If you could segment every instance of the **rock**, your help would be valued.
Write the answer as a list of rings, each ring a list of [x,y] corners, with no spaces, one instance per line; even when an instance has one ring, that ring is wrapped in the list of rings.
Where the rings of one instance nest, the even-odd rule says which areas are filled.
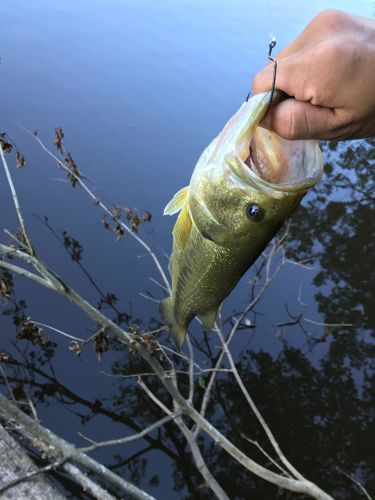
[[[21,477],[30,472],[38,470],[38,468],[28,455],[21,445],[12,438],[0,423],[0,488],[10,481]],[[65,498],[46,477],[46,474],[41,474],[33,478],[24,481],[10,488],[0,495],[1,500],[62,500]]]

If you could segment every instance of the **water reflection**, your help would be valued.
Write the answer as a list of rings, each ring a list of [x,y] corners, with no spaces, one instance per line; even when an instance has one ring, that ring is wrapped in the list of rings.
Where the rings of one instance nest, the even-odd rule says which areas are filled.
[[[292,223],[289,251],[294,258],[312,258],[319,262],[319,271],[315,278],[316,296],[322,316],[332,323],[352,322],[353,327],[322,328],[319,336],[310,340],[310,350],[300,349],[283,340],[278,355],[247,349],[237,354],[238,370],[286,454],[296,467],[336,498],[352,499],[361,497],[358,487],[348,476],[356,477],[370,493],[374,488],[374,457],[372,446],[374,439],[374,372],[373,313],[370,302],[374,263],[372,230],[374,171],[374,139],[353,143],[324,145],[327,154],[326,175],[314,197],[306,203]],[[102,359],[112,388],[104,394],[94,391],[94,397],[82,396],[75,385],[62,383],[55,370],[56,343],[49,338],[48,331],[43,330],[29,319],[26,301],[17,298],[12,277],[3,270],[0,279],[4,315],[12,319],[16,333],[8,348],[2,349],[1,362],[7,375],[7,381],[15,397],[23,402],[24,411],[30,412],[30,399],[36,408],[58,406],[74,416],[76,428],[115,427],[116,436],[130,430],[137,432],[164,415],[148,398],[136,382],[136,374],[148,372],[148,368],[135,353],[128,355],[123,346],[102,332],[93,345],[96,355]],[[171,422],[134,447],[97,453],[112,469],[144,487],[162,491],[166,472],[155,466],[155,455],[171,467],[172,488],[180,497],[204,499],[212,498],[195,467],[182,434]],[[233,378],[223,373],[219,377],[208,411],[211,421],[227,435],[243,450],[264,465],[270,465],[255,443],[272,454],[256,419],[251,415]],[[203,437],[200,444],[209,467],[231,498],[275,498],[275,487],[248,474],[214,444]],[[45,218],[44,223],[60,242],[72,259],[86,274],[99,296],[98,306],[107,310],[111,317],[136,332],[138,328],[157,330],[160,326],[158,319],[137,321],[129,312],[118,309],[116,295],[100,289],[84,264],[82,244],[65,231],[60,235]],[[208,367],[215,364],[215,338],[208,343],[200,336],[195,338],[198,358]],[[144,379],[160,400],[168,404],[169,399],[152,375],[145,374]],[[198,381],[194,402],[199,407],[208,377],[202,374]],[[90,345],[70,342],[71,356],[85,356]],[[326,343],[326,351],[319,358],[312,356],[315,344]],[[74,486],[56,474],[66,490],[73,493]],[[175,365],[183,372],[187,366],[176,356]],[[187,387],[187,376],[181,372],[179,385]],[[157,337],[168,344],[168,335],[161,330]],[[291,493],[281,492],[280,498],[298,498]],[[291,322],[291,328],[298,327],[298,322]],[[7,388],[3,377],[4,393]]]
[[[356,329],[372,331],[375,323],[373,303],[374,263],[374,200],[374,180],[375,140],[369,139],[351,143],[333,143],[325,144],[324,151],[328,160],[325,166],[325,179],[318,187],[315,194],[297,213],[292,226],[292,243],[290,247],[291,255],[304,256],[319,263],[319,271],[314,279],[314,284],[321,290],[315,295],[319,305],[319,309],[327,321],[353,323]]]

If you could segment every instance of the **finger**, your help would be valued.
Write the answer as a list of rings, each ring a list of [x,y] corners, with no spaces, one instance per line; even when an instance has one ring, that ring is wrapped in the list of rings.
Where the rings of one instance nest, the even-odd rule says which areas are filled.
[[[295,97],[300,100],[304,100],[303,91],[306,87],[305,82],[308,77],[309,66],[298,53],[294,54],[278,61],[277,68],[275,88],[280,89],[291,97]],[[255,75],[252,84],[253,93],[258,93],[272,90],[274,67],[274,63],[270,63]]]
[[[261,122],[261,126],[275,132],[283,138],[292,140],[297,139],[318,139],[323,140],[340,139],[344,138],[346,126],[343,115],[332,109],[313,105],[307,102],[302,102],[291,98],[283,101],[270,109],[263,121]]]
[[[304,101],[303,96],[297,94],[297,88],[295,82],[301,85],[301,69],[304,69],[304,75],[308,74],[308,66],[313,67],[314,63],[313,59],[319,62],[319,58],[316,58],[316,50],[319,44],[338,30],[342,30],[348,25],[348,15],[342,12],[332,9],[328,9],[321,12],[316,16],[312,20],[296,38],[277,54],[275,58],[278,62],[277,88],[279,88],[290,95]],[[252,87],[255,93],[271,90],[272,86],[273,65],[269,64],[256,75],[253,82]]]

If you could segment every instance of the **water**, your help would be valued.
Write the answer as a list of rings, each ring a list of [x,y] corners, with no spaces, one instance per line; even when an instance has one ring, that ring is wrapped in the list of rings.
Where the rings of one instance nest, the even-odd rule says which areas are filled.
[[[55,164],[18,125],[34,130],[52,148],[55,126],[63,127],[66,145],[98,195],[108,204],[114,203],[152,213],[152,221],[141,226],[142,235],[158,253],[163,264],[170,249],[172,220],[161,216],[164,205],[178,189],[187,184],[198,155],[246,96],[253,74],[265,64],[270,33],[276,37],[280,48],[294,38],[320,9],[334,7],[371,17],[371,2],[284,2],[282,6],[272,0],[254,5],[243,1],[174,2],[34,1],[12,1],[3,4],[0,43],[1,66],[0,128],[8,132],[26,158],[26,168],[12,171],[32,239],[44,260],[95,305],[100,296],[43,221],[44,216],[58,236],[64,230],[83,245],[82,263],[105,293],[112,292],[119,298],[118,309],[143,322],[144,329],[155,324],[149,318],[158,319],[157,305],[138,294],[147,290],[159,299],[163,292],[148,277],[160,278],[144,250],[128,237],[119,242],[102,228],[100,210],[91,204],[79,188],[73,191]],[[362,481],[370,491],[373,486],[373,454],[370,448],[373,389],[371,357],[373,350],[373,213],[372,145],[367,151],[364,146],[347,144],[326,155],[333,167],[293,219],[288,247],[290,257],[299,261],[308,258],[313,270],[287,263],[249,318],[257,324],[255,329],[241,330],[232,349],[242,364],[242,373],[254,397],[291,460],[308,476],[340,498],[360,498],[360,491],[338,468]],[[132,373],[143,367],[125,352],[109,351],[99,363],[90,345],[77,359],[68,348],[69,339],[48,331],[49,338],[59,344],[52,359],[25,340],[16,340],[10,312],[0,318],[1,352],[8,352],[13,362],[3,363],[13,389],[22,400],[29,393],[44,424],[81,447],[85,442],[76,435],[78,431],[98,441],[128,434],[160,417],[158,412],[137,387],[102,373]],[[167,426],[161,440],[144,441],[96,455],[159,498],[210,498],[188,457],[183,438]],[[68,301],[17,277],[15,300],[26,299],[28,316],[78,337],[87,337],[96,327]],[[276,490],[242,471],[208,442],[202,443],[209,467],[231,498],[276,498]],[[232,383],[224,380],[218,385],[217,401],[211,410],[211,419],[236,442],[241,431],[260,442],[263,438]],[[1,229],[18,230],[4,175],[0,173],[0,199]],[[249,299],[248,275],[224,306],[224,316],[241,309]],[[324,327],[310,322],[349,323],[352,327]],[[65,489],[82,496],[65,480]],[[303,313],[300,324],[283,325],[295,321]],[[195,337],[201,338],[201,331],[194,326]],[[4,313],[12,305],[2,301]],[[250,444],[240,443],[250,453]]]

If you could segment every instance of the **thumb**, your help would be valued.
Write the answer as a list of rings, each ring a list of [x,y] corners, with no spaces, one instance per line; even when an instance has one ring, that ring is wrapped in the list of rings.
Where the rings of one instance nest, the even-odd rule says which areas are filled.
[[[339,138],[341,127],[339,126],[337,114],[334,109],[313,105],[308,102],[299,101],[293,98],[289,98],[270,108],[267,114],[260,125],[276,133],[282,137],[289,140],[300,139],[318,139],[325,140]]]

